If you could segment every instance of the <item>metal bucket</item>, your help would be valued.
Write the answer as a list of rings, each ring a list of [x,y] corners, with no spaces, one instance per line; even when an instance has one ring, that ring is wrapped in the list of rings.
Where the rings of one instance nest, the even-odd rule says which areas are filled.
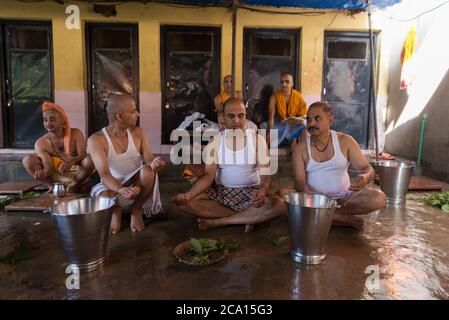
[[[72,272],[77,272],[81,273],[93,271],[102,266],[105,259],[113,210],[115,203],[115,198],[102,197],[91,198],[87,197],[68,200],[62,200],[50,207],[50,211],[59,233],[62,244]]]
[[[326,256],[324,250],[330,228],[331,228],[333,216],[337,203],[333,200],[323,195],[318,194],[298,193],[290,193],[284,196],[284,200],[287,206],[289,231],[292,245],[291,254],[294,261],[307,264],[320,264],[325,260]]]
[[[404,202],[414,167],[414,163],[410,161],[381,161],[377,162],[373,162],[372,165],[379,179],[381,189],[386,195],[388,204],[398,205]]]

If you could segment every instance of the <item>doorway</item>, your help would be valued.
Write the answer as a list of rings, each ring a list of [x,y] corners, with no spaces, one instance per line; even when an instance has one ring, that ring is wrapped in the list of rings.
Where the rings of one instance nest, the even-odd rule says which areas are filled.
[[[294,81],[294,86],[297,90],[300,86],[297,72],[298,68],[297,62],[299,58],[299,30],[285,29],[264,29],[244,28],[243,70],[244,96],[247,103],[247,111],[249,118],[257,123],[267,121],[268,113],[268,101],[271,94],[280,89],[280,78],[283,73],[288,73],[292,74]]]
[[[43,126],[41,106],[44,101],[53,101],[54,97],[53,70],[53,64],[51,34],[51,22],[0,21],[0,73],[1,87],[0,102],[2,107],[3,141],[4,147],[23,148],[32,148],[36,140],[46,132]]]
[[[138,29],[137,24],[88,23],[86,27],[86,42],[88,73],[88,129],[89,135],[99,130],[108,125],[108,122],[105,108],[110,94],[125,94],[135,96],[137,109],[139,110],[139,104],[138,35]]]
[[[221,32],[220,28],[210,27],[168,26],[161,26],[161,48],[162,66],[161,70],[162,98],[162,144],[171,144],[170,139],[171,132],[178,127],[185,118],[195,112],[203,113],[206,118],[212,121],[216,121],[213,98],[220,90],[220,54]]]
[[[324,39],[323,87],[322,99],[333,106],[335,121],[333,125],[333,129],[351,135],[359,144],[363,149],[368,146],[369,135],[370,101],[369,97],[370,93],[370,64],[369,33],[352,33],[326,32]]]

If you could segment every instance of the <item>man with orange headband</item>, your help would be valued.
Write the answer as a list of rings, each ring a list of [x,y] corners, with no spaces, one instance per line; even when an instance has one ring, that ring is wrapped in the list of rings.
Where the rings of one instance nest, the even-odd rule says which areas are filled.
[[[43,118],[43,123],[48,132],[37,140],[35,144],[35,149],[36,155],[30,155],[25,157],[22,162],[26,170],[34,179],[42,181],[51,190],[54,182],[61,181],[66,183],[68,192],[74,192],[76,187],[83,183],[92,173],[94,168],[93,163],[86,152],[86,142],[82,132],[76,128],[71,128],[69,120],[65,112],[62,107],[54,103],[48,102],[44,102],[42,106]]]

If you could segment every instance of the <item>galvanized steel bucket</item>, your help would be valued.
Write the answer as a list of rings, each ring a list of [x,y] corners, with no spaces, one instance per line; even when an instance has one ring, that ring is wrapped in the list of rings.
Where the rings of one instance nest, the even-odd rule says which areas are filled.
[[[113,210],[116,200],[115,198],[104,197],[100,196],[95,198],[84,197],[70,200],[61,200],[49,208],[57,228],[67,258],[72,272],[77,272],[81,273],[93,271],[101,267],[105,259]]]
[[[331,227],[334,212],[337,205],[336,201],[329,198],[323,195],[308,193],[290,193],[284,196],[284,200],[287,204],[288,222],[292,248],[291,249],[291,255],[294,261],[307,264],[320,264],[325,260],[326,256],[324,251],[329,231]]]
[[[397,205],[405,202],[406,195],[414,167],[414,163],[410,161],[380,161],[371,163],[379,179],[381,190],[387,195],[387,203],[390,204]]]

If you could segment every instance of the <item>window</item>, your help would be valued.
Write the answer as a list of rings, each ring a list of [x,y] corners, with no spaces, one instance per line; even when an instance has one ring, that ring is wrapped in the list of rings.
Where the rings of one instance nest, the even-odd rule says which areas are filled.
[[[367,46],[365,42],[347,41],[328,41],[328,59],[348,59],[365,60],[367,53]]]
[[[213,43],[212,34],[208,33],[187,33],[185,32],[179,33],[174,32],[170,34],[168,47],[170,48],[170,53],[181,52],[202,52],[213,53]]]
[[[252,56],[291,56],[291,39],[262,38],[252,38],[250,45],[250,51]]]

